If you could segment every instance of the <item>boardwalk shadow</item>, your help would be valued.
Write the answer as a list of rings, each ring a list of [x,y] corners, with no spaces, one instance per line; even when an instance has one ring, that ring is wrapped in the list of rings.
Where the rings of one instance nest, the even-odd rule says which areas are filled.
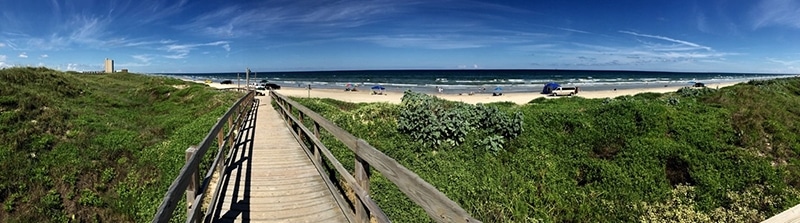
[[[205,222],[223,222],[232,221],[239,216],[246,223],[250,218],[249,213],[242,210],[249,210],[250,201],[248,199],[250,196],[252,171],[252,165],[251,158],[253,154],[256,120],[260,101],[257,99],[248,114],[232,148],[228,157],[225,162],[227,166],[218,182],[223,184],[219,192],[219,197],[216,204],[212,204],[212,208],[216,211],[206,218]],[[229,210],[222,213],[223,209]],[[231,194],[225,192],[231,190]]]

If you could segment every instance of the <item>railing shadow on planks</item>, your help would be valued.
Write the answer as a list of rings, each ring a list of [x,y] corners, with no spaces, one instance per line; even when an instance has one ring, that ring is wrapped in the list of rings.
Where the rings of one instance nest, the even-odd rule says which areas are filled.
[[[207,193],[212,177],[216,174],[222,174],[225,167],[226,151],[233,147],[233,143],[237,138],[237,132],[241,129],[246,117],[256,106],[255,91],[250,91],[233,105],[226,112],[211,129],[199,145],[190,147],[186,152],[186,162],[177,178],[173,181],[155,215],[152,222],[169,222],[177,206],[185,193],[187,208],[186,222],[200,222],[204,216],[208,215],[211,210],[207,210],[205,215],[200,214],[201,210],[201,205],[207,194],[214,194],[211,204],[215,204],[221,184],[217,184],[216,189],[211,193]],[[199,166],[204,156],[216,140],[216,148],[217,154],[201,182]]]
[[[336,171],[344,180],[348,187],[352,189],[357,198],[352,210],[344,210],[346,216],[353,222],[370,222],[370,217],[374,217],[379,222],[390,222],[387,216],[370,196],[370,166],[392,182],[411,200],[423,209],[431,219],[437,222],[481,222],[472,217],[455,202],[450,199],[416,174],[372,146],[362,139],[356,137],[306,107],[271,90],[269,95],[278,106],[279,112],[290,127],[293,133],[314,163],[331,190],[335,194],[334,197],[341,207],[350,207],[344,199],[345,195],[336,192],[335,185],[328,176],[327,171]],[[320,140],[320,127],[345,145],[355,154],[354,172],[352,176]],[[324,167],[322,157],[334,166],[334,170],[329,170]],[[308,118],[313,124],[313,132],[306,127],[303,123]],[[298,115],[294,116],[295,111]]]

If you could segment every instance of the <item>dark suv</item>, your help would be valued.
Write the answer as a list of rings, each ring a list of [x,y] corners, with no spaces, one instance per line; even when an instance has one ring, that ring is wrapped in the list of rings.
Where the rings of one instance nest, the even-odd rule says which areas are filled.
[[[279,85],[272,83],[267,83],[263,85],[265,86],[264,87],[268,88],[266,89],[279,90],[281,87]]]

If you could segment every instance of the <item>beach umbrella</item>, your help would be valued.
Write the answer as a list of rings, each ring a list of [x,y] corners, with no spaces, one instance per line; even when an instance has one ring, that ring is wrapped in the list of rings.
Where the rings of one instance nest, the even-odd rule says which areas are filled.
[[[552,90],[556,89],[561,86],[557,83],[553,82],[548,82],[550,83],[546,83],[542,91],[543,94],[548,94],[552,93]]]
[[[376,85],[371,88],[373,90],[385,90],[385,87],[384,87],[380,85]]]

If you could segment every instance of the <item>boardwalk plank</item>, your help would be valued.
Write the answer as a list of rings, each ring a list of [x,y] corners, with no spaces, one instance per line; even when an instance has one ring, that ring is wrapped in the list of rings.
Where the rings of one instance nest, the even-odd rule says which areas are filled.
[[[230,155],[233,159],[223,179],[225,184],[221,191],[219,203],[214,206],[220,210],[209,216],[213,222],[347,222],[346,218],[311,161],[295,139],[278,114],[270,105],[270,97],[259,97],[260,102],[255,123],[255,138],[251,141],[239,142],[237,150]],[[245,130],[241,134],[253,134],[253,131]]]

